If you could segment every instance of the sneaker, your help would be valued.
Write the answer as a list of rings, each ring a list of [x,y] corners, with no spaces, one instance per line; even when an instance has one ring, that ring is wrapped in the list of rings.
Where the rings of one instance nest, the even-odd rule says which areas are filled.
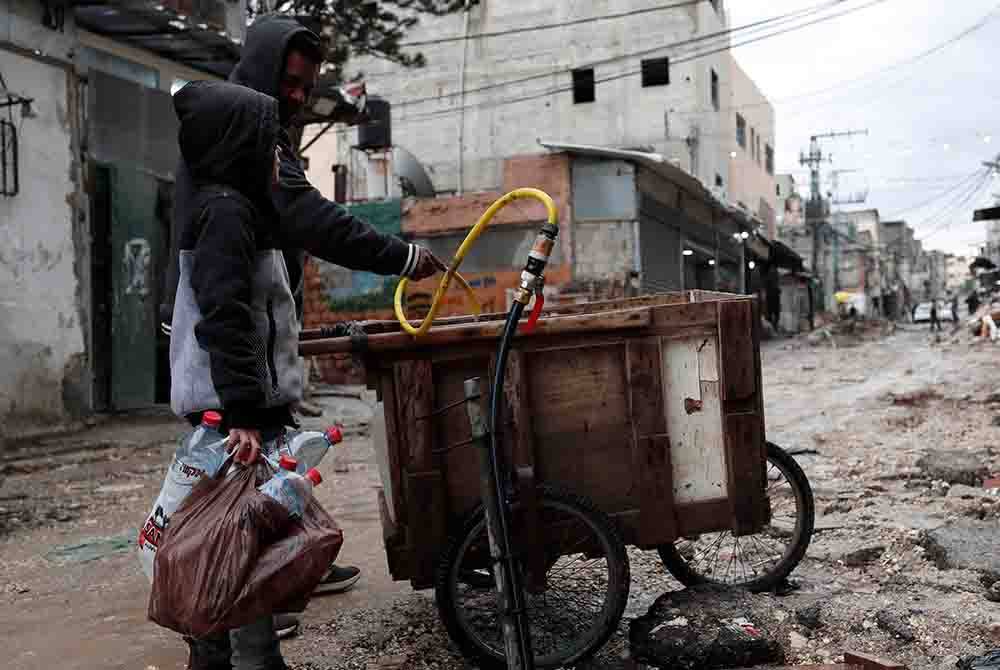
[[[342,567],[335,564],[331,564],[330,568],[314,591],[314,593],[320,594],[325,593],[338,593],[343,592],[351,588],[359,580],[361,573],[359,569],[355,567]]]
[[[292,614],[275,614],[273,618],[275,634],[279,640],[288,638],[294,636],[299,632],[300,623],[299,616]]]

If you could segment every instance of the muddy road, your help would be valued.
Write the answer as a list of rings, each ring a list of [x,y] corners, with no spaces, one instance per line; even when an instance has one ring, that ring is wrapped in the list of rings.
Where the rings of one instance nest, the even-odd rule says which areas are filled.
[[[922,669],[953,668],[960,657],[1000,646],[1000,604],[987,599],[988,586],[1000,579],[1000,499],[986,496],[980,484],[985,475],[1000,472],[1000,383],[995,374],[998,349],[961,334],[936,343],[923,329],[898,331],[890,337],[834,348],[828,340],[813,346],[804,338],[766,343],[764,353],[768,438],[784,447],[805,451],[796,457],[811,480],[816,497],[816,533],[805,560],[793,576],[795,589],[782,597],[762,596],[762,616],[775,616],[790,660],[819,662],[835,660],[844,649],[874,652]],[[11,446],[0,458],[0,634],[5,644],[4,667],[12,670],[183,669],[187,651],[177,636],[146,621],[147,583],[131,550],[137,527],[158,492],[162,472],[185,426],[169,417],[113,418],[84,433]],[[311,425],[343,420],[350,429],[344,447],[321,465],[325,480],[317,494],[346,530],[341,562],[362,566],[365,575],[353,592],[316,599],[305,613],[302,635],[282,645],[292,667],[315,670],[358,668],[464,668],[437,622],[432,596],[392,582],[386,571],[374,491],[378,478],[364,429],[368,410],[360,401],[330,396],[321,400],[327,413]],[[656,555],[632,551],[633,590],[622,629],[590,667],[610,667],[628,657],[628,619],[644,614],[659,594],[682,587],[665,573]],[[816,619],[800,617],[800,610],[818,613]]]

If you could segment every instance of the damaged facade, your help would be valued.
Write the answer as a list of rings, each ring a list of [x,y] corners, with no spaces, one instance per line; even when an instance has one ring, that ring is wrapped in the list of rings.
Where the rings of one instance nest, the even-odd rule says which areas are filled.
[[[171,1],[156,9],[115,3],[82,5],[51,13],[42,2],[13,0],[0,8],[0,104],[0,118],[8,122],[3,145],[4,185],[0,208],[0,368],[4,373],[0,386],[0,438],[57,428],[97,411],[149,407],[160,401],[169,383],[165,376],[165,346],[155,336],[156,306],[166,260],[170,194],[176,155],[176,128],[169,91],[187,80],[223,77],[237,60],[242,36],[241,7],[211,2],[198,10]]]

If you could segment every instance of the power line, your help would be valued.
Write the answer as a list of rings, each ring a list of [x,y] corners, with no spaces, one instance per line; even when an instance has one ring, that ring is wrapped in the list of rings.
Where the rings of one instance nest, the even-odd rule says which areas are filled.
[[[819,96],[875,78],[897,69],[915,64],[932,56],[983,28],[996,18],[1000,8],[999,4],[994,9],[969,27],[948,39],[910,58],[897,62],[850,80],[819,89],[777,100],[752,103],[725,108],[727,110],[738,110],[771,105],[782,105]],[[887,91],[897,87],[912,77],[917,73],[910,73],[890,84],[881,88],[876,96],[880,97]],[[814,108],[831,104],[827,101],[804,107],[792,113],[794,117]],[[845,92],[849,95],[854,95],[869,88],[878,82],[871,82],[854,90]],[[676,115],[695,115],[701,112],[681,112]],[[869,98],[865,100],[865,105],[875,98]]]
[[[649,55],[666,50],[681,48],[728,37],[737,33],[762,29],[773,24],[780,25],[830,9],[850,0],[831,0],[805,9],[708,34],[650,48],[627,54],[597,60],[571,67],[550,70],[546,72],[484,85],[476,88],[465,89],[464,95],[470,95],[553,77],[570,73],[575,69],[590,68]],[[392,106],[396,109],[429,102],[438,102],[463,95],[461,90],[438,95],[394,102]]]
[[[922,241],[954,225],[952,218],[972,203],[981,193],[984,186],[991,181],[990,174],[988,170],[961,201],[939,213],[934,217],[917,225],[924,226],[931,223],[936,223],[940,222],[940,224],[929,232],[919,238]]]
[[[696,5],[707,0],[687,0],[676,4],[661,5],[614,14],[595,16],[571,20],[564,22],[515,28],[498,31],[461,36],[405,42],[399,44],[400,47],[416,47],[461,42],[476,39],[485,39],[515,34],[542,31],[608,20],[613,20],[689,6]]]
[[[729,45],[694,54],[675,60],[675,64],[685,63],[771,38],[776,37],[869,8],[889,0],[871,0],[865,4],[811,21]],[[573,90],[573,86],[569,85],[514,98],[497,101],[484,102],[421,114],[401,119],[396,123],[424,120],[473,109],[494,108],[551,96]],[[593,84],[605,83],[639,75],[643,70],[637,69],[596,79]],[[657,51],[663,48],[659,47],[648,51]],[[838,0],[837,4],[841,4],[847,0]]]
[[[898,219],[904,214],[921,209],[933,203],[946,197],[955,191],[967,185],[984,171],[978,170],[964,177],[944,192],[938,193],[927,199],[914,205],[905,208],[885,217],[886,220],[894,220]]]

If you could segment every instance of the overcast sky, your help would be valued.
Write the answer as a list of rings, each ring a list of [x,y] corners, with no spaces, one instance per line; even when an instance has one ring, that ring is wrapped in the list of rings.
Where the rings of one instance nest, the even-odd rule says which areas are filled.
[[[967,189],[954,186],[1000,152],[1000,68],[996,67],[1000,34],[1000,13],[997,0],[886,0],[881,4],[849,15],[733,50],[737,59],[775,105],[777,117],[777,171],[794,173],[801,193],[808,193],[808,172],[799,163],[799,151],[807,149],[811,134],[868,128],[868,137],[822,141],[822,147],[833,156],[834,164],[824,166],[824,191],[831,189],[829,170],[861,170],[840,175],[841,194],[871,188],[866,205],[846,205],[842,208],[878,207],[883,219],[903,218],[916,228],[918,237],[938,230],[924,241],[925,247],[966,255],[985,239],[984,224],[971,222],[973,207],[992,203],[994,191],[1000,195],[1000,179],[985,185],[976,200],[959,208]],[[732,28],[818,4],[819,0],[726,0]],[[998,16],[980,30],[915,63],[868,76],[943,44],[993,12]],[[866,0],[849,0],[848,8],[866,4]],[[937,196],[928,206],[903,211]],[[828,93],[801,97],[811,92],[832,88]]]

